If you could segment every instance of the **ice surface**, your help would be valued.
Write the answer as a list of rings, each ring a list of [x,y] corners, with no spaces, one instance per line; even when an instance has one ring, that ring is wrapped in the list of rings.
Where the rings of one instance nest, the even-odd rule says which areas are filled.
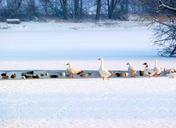
[[[105,57],[111,58],[122,57],[131,57],[156,56],[156,52],[151,45],[152,41],[152,31],[143,25],[135,22],[129,22],[101,23],[97,24],[93,23],[56,23],[52,22],[46,23],[39,23],[31,22],[29,23],[25,22],[19,25],[11,25],[9,29],[4,30],[0,30],[0,34],[1,44],[0,51],[4,52],[0,56],[1,59],[52,59],[75,58],[92,58],[100,56]]]

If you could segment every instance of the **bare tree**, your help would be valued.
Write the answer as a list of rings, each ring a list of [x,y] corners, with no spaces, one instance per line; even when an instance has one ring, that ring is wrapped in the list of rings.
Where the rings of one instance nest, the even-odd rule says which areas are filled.
[[[78,19],[79,17],[79,0],[74,0],[74,13],[73,11],[74,15],[73,14],[74,18],[74,19]]]
[[[101,0],[96,0],[96,20],[99,20],[100,18],[101,6]]]
[[[60,0],[60,2],[61,6],[64,19],[67,19],[68,17],[67,3],[67,0]]]
[[[16,16],[18,11],[21,6],[22,2],[22,0],[9,0],[11,1],[7,1],[7,4],[9,13],[8,17],[12,17]]]
[[[50,0],[40,0],[41,3],[44,10],[44,15],[49,15],[48,8],[49,8]]]
[[[116,18],[121,19],[125,19],[123,18],[127,19],[123,16],[128,12],[128,0],[107,0],[108,10],[108,18],[110,19],[114,19]]]
[[[108,10],[108,17],[109,19],[113,19],[114,17],[114,13],[118,2],[119,4],[120,0],[107,0]]]
[[[11,18],[15,18],[28,19],[32,20],[37,17],[43,16],[48,17],[54,17],[66,19],[72,19],[79,20],[85,18],[93,18],[100,19],[100,15],[104,18],[111,19],[119,18],[123,11],[123,13],[127,10],[128,2],[130,0],[0,0],[0,18],[3,20],[10,17]],[[125,5],[121,3],[124,1]]]
[[[37,14],[36,1],[34,0],[29,0],[27,1],[28,7],[27,5],[28,11],[28,15],[31,17],[38,15]]]
[[[170,6],[166,4],[161,0],[159,0],[159,5],[160,3],[159,7],[164,7],[162,8],[168,9],[172,11],[176,12],[176,8]]]
[[[159,54],[163,56],[175,56],[176,54],[176,21],[174,16],[168,16],[168,19],[170,19],[165,21],[161,21],[157,19],[154,20],[158,23],[158,26],[154,29],[156,30],[155,35],[156,39],[157,40],[153,43],[159,47]],[[176,7],[173,7],[166,4],[161,0],[159,0],[159,7],[160,9],[164,9],[172,11],[176,17]]]

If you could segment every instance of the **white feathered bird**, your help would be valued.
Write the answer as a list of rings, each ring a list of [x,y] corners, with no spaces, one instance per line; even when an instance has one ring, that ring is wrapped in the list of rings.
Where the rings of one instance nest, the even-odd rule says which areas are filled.
[[[70,74],[73,79],[74,75],[74,74],[78,74],[78,75],[84,72],[83,70],[77,69],[73,67],[70,63],[65,64],[68,66],[67,70]]]
[[[154,69],[154,76],[160,76],[162,70],[159,66],[158,68],[158,62],[159,61],[155,60],[155,65],[153,71]]]
[[[100,63],[99,72],[100,76],[104,79],[102,80],[106,79],[110,79],[109,78],[112,74],[108,71],[109,70],[105,68],[104,64],[104,60],[101,58],[97,59],[99,60],[101,64]]]
[[[144,76],[151,76],[151,75],[153,72],[153,70],[149,68],[148,63],[144,63],[143,65],[145,66],[144,69]]]
[[[129,62],[125,65],[128,65],[128,72],[131,77],[135,77],[136,75],[136,69],[134,67],[133,68]]]
[[[158,62],[156,59],[154,68],[149,68],[148,64],[146,63],[142,64],[145,65],[144,72],[145,76],[151,76],[149,77],[156,76],[160,76],[162,70],[160,70],[162,69],[158,67]]]

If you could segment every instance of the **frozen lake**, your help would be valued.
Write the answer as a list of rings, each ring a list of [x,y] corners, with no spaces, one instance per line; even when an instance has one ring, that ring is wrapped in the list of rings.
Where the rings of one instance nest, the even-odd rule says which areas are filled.
[[[11,93],[0,93],[0,120],[15,119],[48,119],[113,119],[111,120],[120,119],[141,119],[139,120],[146,119],[176,119],[176,93],[137,93],[133,92],[131,93],[86,93],[88,94],[82,93],[72,93],[68,94],[60,93]]]
[[[130,22],[118,23],[108,26],[99,24],[89,23],[34,23],[32,22],[26,23],[25,22],[19,25],[11,25],[10,29],[4,30],[0,30],[1,45],[0,50],[4,53],[0,55],[0,59],[15,60],[19,59],[26,60],[37,59],[41,60],[56,59],[80,59],[85,58],[90,59],[100,57],[114,58],[121,57],[152,57],[157,55],[156,51],[152,48],[152,30],[140,24],[134,22]]]

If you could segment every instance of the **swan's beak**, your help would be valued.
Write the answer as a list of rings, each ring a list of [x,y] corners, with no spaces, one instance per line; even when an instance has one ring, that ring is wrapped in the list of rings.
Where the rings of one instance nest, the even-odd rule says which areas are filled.
[[[69,65],[69,63],[65,64],[68,65]]]

